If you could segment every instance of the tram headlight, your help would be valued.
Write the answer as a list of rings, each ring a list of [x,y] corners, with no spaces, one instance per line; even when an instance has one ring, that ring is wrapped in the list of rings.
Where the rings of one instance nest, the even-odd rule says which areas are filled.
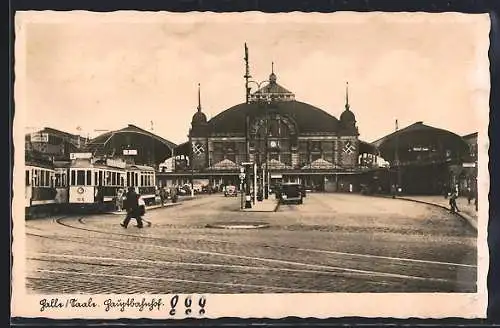
[[[84,188],[83,187],[79,187],[77,190],[77,191],[79,194],[83,194],[84,192]]]

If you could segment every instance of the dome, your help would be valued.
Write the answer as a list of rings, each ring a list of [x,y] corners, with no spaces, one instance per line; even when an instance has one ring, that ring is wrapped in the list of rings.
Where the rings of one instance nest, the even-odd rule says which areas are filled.
[[[211,119],[208,123],[211,129],[215,133],[245,133],[245,121],[247,116],[254,117],[263,115],[268,111],[287,116],[294,120],[300,133],[331,132],[337,132],[339,128],[339,122],[337,118],[322,110],[309,104],[293,100],[295,101],[286,101],[274,102],[267,107],[257,103],[244,103],[236,105],[220,113]]]
[[[277,79],[277,77],[275,73],[274,72],[270,74],[269,78],[269,82],[272,83],[276,83]]]
[[[206,124],[207,122],[207,118],[206,116],[203,112],[199,111],[198,111],[193,115],[192,120],[192,124]]]
[[[348,123],[352,122],[356,122],[355,116],[353,112],[348,109],[346,109],[340,116],[340,120],[343,122]]]

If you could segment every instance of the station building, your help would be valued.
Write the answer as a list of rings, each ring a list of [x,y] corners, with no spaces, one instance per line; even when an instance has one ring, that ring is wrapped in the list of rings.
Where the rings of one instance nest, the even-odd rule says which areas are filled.
[[[247,102],[234,105],[208,120],[202,109],[200,93],[198,95],[198,106],[192,118],[188,141],[175,149],[176,156],[184,155],[187,160],[176,160],[174,169],[170,172],[159,172],[157,176],[161,184],[167,185],[171,184],[178,185],[192,182],[217,186],[231,184],[239,185],[239,174],[242,163],[255,163],[257,175],[254,177],[260,181],[268,181],[270,185],[287,182],[298,182],[313,190],[322,191],[357,191],[366,174],[373,169],[377,162],[377,152],[376,147],[359,139],[359,133],[354,112],[351,110],[346,87],[345,107],[338,119],[325,111],[312,105],[296,100],[295,94],[279,84],[274,70],[265,85],[249,95]],[[254,176],[254,171],[247,172]]]

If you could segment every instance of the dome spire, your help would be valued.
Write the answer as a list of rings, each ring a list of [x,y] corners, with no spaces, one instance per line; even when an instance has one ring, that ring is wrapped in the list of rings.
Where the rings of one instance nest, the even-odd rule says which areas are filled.
[[[346,82],[346,94],[345,98],[346,96],[345,110],[348,110],[346,111],[350,110],[349,100],[348,93],[348,82]]]
[[[201,86],[199,82],[198,85],[198,104],[197,111],[200,112],[201,112]]]

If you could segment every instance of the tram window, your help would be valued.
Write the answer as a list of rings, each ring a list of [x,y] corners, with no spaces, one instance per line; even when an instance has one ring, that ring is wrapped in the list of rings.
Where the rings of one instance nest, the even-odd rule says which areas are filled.
[[[39,186],[43,187],[45,182],[45,173],[47,173],[43,170],[41,170],[40,173],[40,177]]]
[[[116,172],[112,172],[111,174],[113,175],[111,175],[112,177],[111,183],[114,187],[117,183],[116,182]]]
[[[67,185],[67,175],[68,174],[64,173],[62,175],[62,187],[66,187]]]
[[[37,186],[38,187],[40,183],[41,174],[40,170],[36,169],[38,170],[35,170],[35,186]]]
[[[94,171],[94,185],[98,185],[98,180],[99,182],[98,177],[98,172],[96,171]]]
[[[85,185],[85,171],[83,170],[77,170],[77,174],[76,185],[82,186],[80,185]]]
[[[31,185],[30,181],[30,177],[29,170],[25,170],[25,185],[27,186]]]
[[[140,179],[141,183],[141,186],[144,186],[144,177],[145,176],[141,175]]]
[[[71,170],[70,173],[71,171],[70,178],[70,184],[71,186],[75,186],[76,184],[76,174],[75,170]]]
[[[50,187],[51,185],[51,172],[47,171],[46,170],[45,181],[45,185],[46,187]]]
[[[134,186],[138,186],[138,173],[134,173]]]
[[[87,170],[86,173],[86,185],[90,185],[88,186],[92,185],[92,174],[91,170]]]
[[[56,173],[55,176],[55,186],[56,188],[61,186],[61,175],[60,173]]]
[[[103,184],[103,171],[101,170],[99,170],[98,177],[98,186],[102,186]]]

